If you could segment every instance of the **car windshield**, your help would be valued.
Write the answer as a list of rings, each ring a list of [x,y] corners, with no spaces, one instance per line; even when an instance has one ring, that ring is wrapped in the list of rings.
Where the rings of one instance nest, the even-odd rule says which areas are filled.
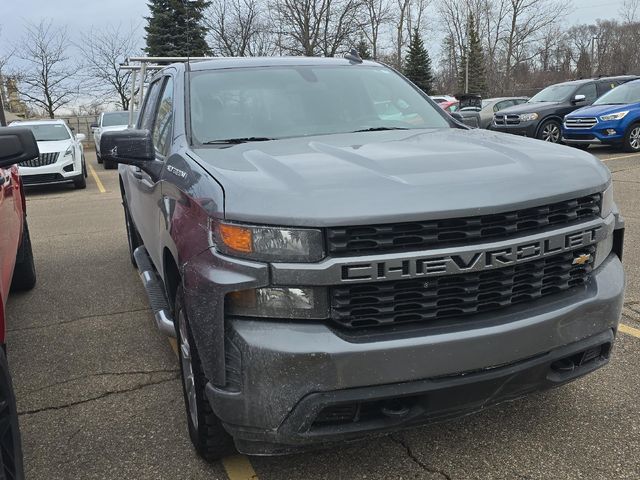
[[[594,102],[594,105],[609,105],[618,104],[622,105],[625,104],[640,103],[640,82],[632,82],[630,83],[626,83],[611,90]]]
[[[219,143],[234,139],[265,140],[304,136],[395,129],[445,128],[450,126],[443,116],[417,91],[397,74],[384,66],[290,66],[259,68],[244,68],[193,72],[191,78],[190,104],[193,139],[196,144]]]
[[[38,141],[53,141],[66,140],[70,138],[67,128],[62,124],[41,124],[37,125],[24,125],[32,131],[37,142]],[[22,125],[15,125],[18,126],[24,126]]]
[[[576,86],[575,85],[561,84],[550,86],[544,89],[531,98],[527,103],[548,102],[561,102],[566,100],[571,94],[575,90]]]
[[[129,112],[115,112],[111,113],[106,113],[103,115],[102,124],[103,127],[120,126],[124,126],[128,125],[129,121]],[[134,123],[137,118],[137,111],[134,114]]]

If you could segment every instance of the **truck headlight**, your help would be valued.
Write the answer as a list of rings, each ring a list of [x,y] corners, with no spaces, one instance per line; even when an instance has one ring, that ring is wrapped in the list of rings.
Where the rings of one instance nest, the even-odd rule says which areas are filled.
[[[621,111],[623,112],[619,112],[611,114],[600,116],[600,120],[604,121],[620,120],[622,119],[630,112],[628,111]]]
[[[221,222],[213,225],[214,240],[215,246],[221,253],[260,261],[275,262],[316,262],[324,258],[323,238],[322,231],[317,229],[293,229],[263,226],[253,226]]]
[[[526,113],[524,114],[520,114],[518,118],[519,118],[520,121],[533,121],[538,119],[539,115],[536,113]]]
[[[601,213],[600,213],[602,218],[605,218],[610,215],[613,211],[614,206],[613,189],[613,183],[611,183],[607,189],[603,192],[602,196]]]
[[[329,313],[327,293],[326,289],[318,287],[302,287],[298,288],[276,287],[268,287],[234,292],[227,294],[225,308],[226,313],[237,316],[290,319],[327,319]]]

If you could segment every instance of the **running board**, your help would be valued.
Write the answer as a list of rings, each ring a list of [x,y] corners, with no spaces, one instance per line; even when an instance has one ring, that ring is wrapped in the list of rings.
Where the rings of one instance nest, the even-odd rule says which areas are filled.
[[[161,332],[172,337],[176,337],[175,327],[168,301],[166,297],[163,283],[153,267],[152,263],[144,246],[140,246],[134,252],[134,256],[140,276],[149,299],[150,306],[153,311],[156,325]]]

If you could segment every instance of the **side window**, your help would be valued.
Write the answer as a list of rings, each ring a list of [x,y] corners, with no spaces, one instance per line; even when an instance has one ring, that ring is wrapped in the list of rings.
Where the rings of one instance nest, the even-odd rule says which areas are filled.
[[[168,154],[173,132],[173,81],[171,77],[168,77],[159,101],[156,117],[154,122],[152,134],[154,145],[156,152],[162,156],[166,156]]]
[[[154,105],[155,106],[157,97],[162,84],[163,79],[158,79],[149,86],[141,112],[140,112],[138,124],[140,129],[150,129],[152,125],[153,115],[155,111]]]
[[[585,103],[590,104],[594,102],[598,97],[596,89],[596,83],[590,83],[580,87],[576,92],[575,95],[585,95],[586,98]]]
[[[513,105],[513,102],[510,100],[505,100],[507,101],[498,102],[494,107],[494,112],[500,111]]]
[[[615,88],[621,84],[621,82],[617,81],[603,81],[598,83],[597,87],[598,91],[598,97],[602,96],[603,95],[612,89]]]

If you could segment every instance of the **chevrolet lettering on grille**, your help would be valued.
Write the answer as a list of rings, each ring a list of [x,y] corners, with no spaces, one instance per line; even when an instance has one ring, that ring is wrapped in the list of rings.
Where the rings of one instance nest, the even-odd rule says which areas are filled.
[[[389,260],[380,262],[362,263],[342,265],[342,282],[358,282],[392,280],[428,276],[445,275],[499,268],[553,255],[594,244],[599,240],[599,233],[603,228],[598,226],[593,228],[567,234],[555,236],[541,240],[530,241],[502,248],[481,250],[445,256],[427,256],[420,258]]]

